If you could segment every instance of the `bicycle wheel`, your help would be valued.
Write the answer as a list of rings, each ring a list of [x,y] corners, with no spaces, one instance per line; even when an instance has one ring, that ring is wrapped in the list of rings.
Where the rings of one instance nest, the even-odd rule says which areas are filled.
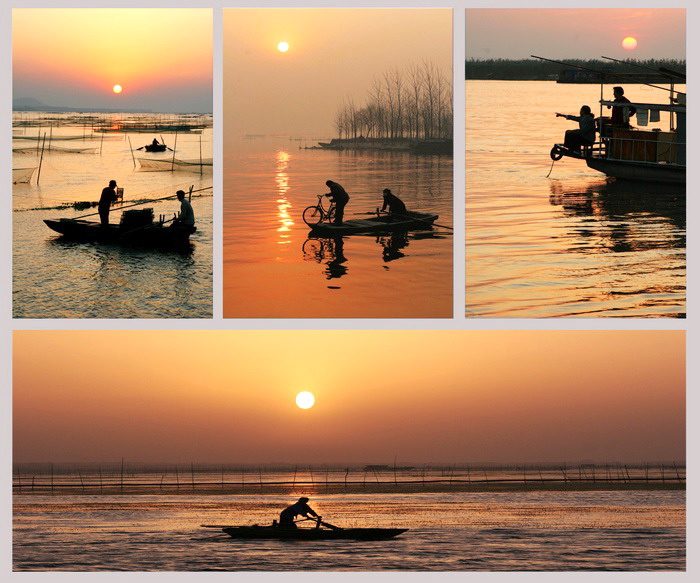
[[[303,212],[302,217],[304,221],[308,226],[312,227],[318,225],[323,220],[323,215],[321,211],[318,206],[308,206]]]
[[[327,219],[329,223],[333,222],[335,219],[336,211],[336,207],[333,203],[328,211],[327,215]]]

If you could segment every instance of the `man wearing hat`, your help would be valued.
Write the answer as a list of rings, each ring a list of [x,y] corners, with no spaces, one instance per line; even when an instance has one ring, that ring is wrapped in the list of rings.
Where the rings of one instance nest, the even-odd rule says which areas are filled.
[[[113,202],[117,200],[116,188],[117,184],[115,180],[110,180],[108,187],[103,188],[98,205],[98,211],[100,218],[101,226],[109,226],[109,217],[110,207]]]
[[[309,514],[320,519],[321,518],[308,504],[309,499],[306,497],[301,497],[297,502],[285,508],[280,514],[279,528],[297,528],[295,522],[294,522],[297,515],[301,515],[305,517]]]

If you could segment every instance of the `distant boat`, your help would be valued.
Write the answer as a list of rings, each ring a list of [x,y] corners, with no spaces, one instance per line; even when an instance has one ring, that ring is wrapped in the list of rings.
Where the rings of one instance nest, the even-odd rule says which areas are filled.
[[[184,159],[172,158],[168,159],[162,158],[157,159],[143,158],[137,158],[141,171],[174,171],[197,172],[201,173],[205,171],[211,171],[213,166],[213,158],[193,159]]]
[[[167,148],[166,144],[162,144],[158,143],[159,144],[148,144],[143,148],[148,152],[165,152]]]
[[[29,183],[37,167],[27,167],[25,168],[13,168],[12,171],[13,184],[22,183]]]

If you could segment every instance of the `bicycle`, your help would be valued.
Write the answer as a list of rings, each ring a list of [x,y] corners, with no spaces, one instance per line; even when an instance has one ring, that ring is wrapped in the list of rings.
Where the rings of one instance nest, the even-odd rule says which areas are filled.
[[[331,223],[334,220],[336,207],[335,203],[331,201],[327,210],[323,206],[323,197],[326,195],[317,195],[318,199],[318,203],[314,206],[310,206],[303,210],[302,218],[309,227],[313,227],[323,222]]]

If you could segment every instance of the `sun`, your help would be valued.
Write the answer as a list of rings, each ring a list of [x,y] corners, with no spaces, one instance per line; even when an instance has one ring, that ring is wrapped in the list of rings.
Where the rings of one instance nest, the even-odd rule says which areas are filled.
[[[114,94],[120,94],[122,91],[122,86],[118,84],[117,84],[113,86],[112,90]]]
[[[289,49],[290,47],[288,42],[284,41],[282,41],[278,43],[277,48],[279,52],[286,53]]]
[[[308,409],[314,406],[315,402],[315,398],[313,394],[307,391],[304,391],[297,394],[296,399],[296,403],[299,408],[304,409]]]
[[[627,37],[623,39],[622,43],[622,47],[626,50],[634,50],[637,46],[637,40],[633,37]]]

